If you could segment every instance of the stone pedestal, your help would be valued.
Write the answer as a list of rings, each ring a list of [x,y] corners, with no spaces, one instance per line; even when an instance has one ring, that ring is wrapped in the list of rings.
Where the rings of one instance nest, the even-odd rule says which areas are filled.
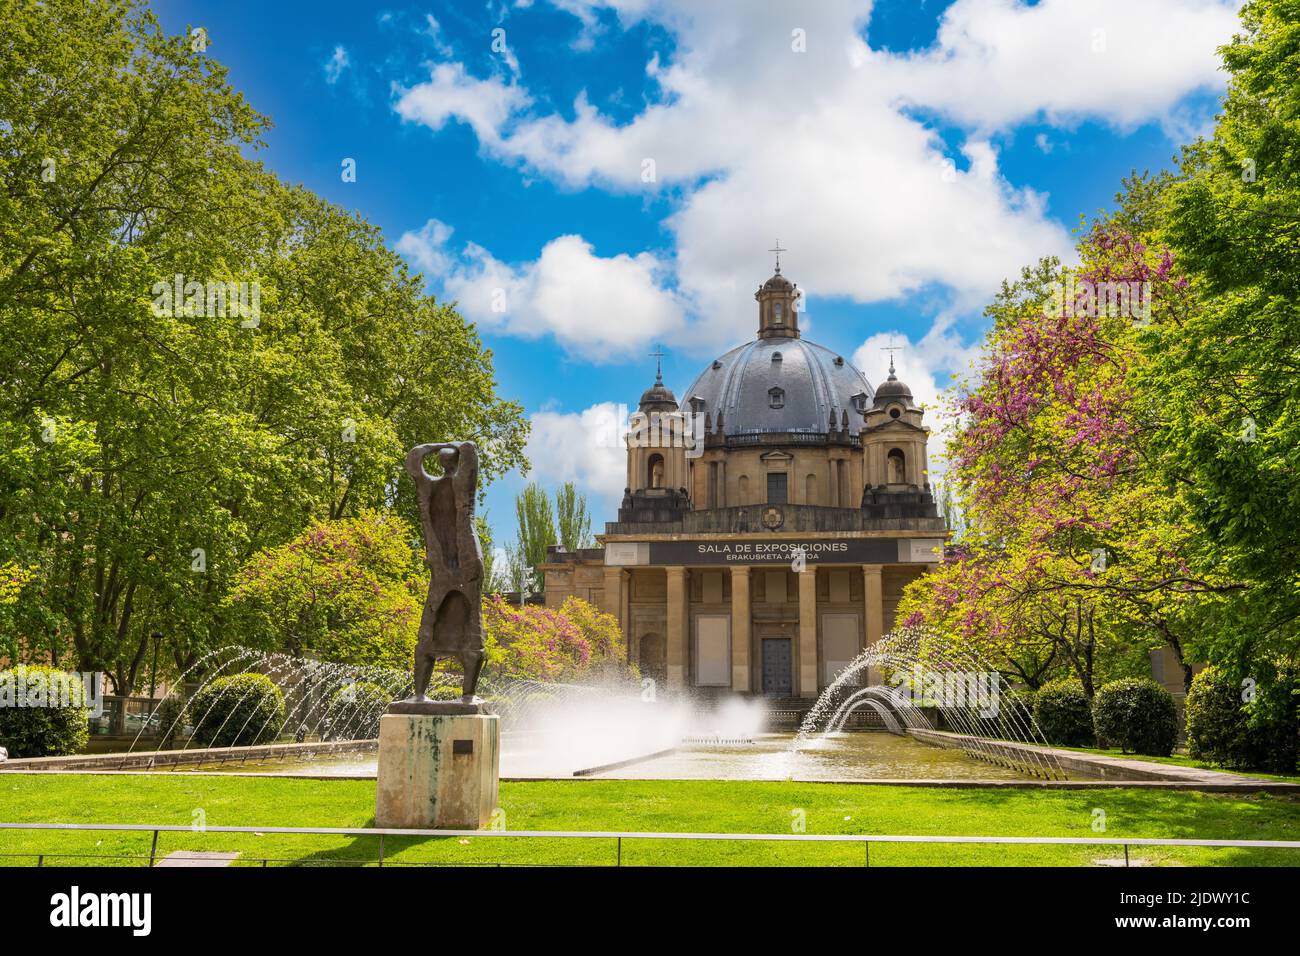
[[[487,714],[424,714],[391,712],[381,717],[379,739],[376,826],[386,828],[478,829],[486,825],[497,806],[499,774],[499,717]]]

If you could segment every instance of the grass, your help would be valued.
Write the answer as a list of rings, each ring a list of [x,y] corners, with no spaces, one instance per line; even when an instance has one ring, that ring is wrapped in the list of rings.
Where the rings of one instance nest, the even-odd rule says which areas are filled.
[[[1296,774],[1289,775],[1245,770],[1228,769],[1208,761],[1193,758],[1186,755],[1176,754],[1166,757],[1142,755],[1124,752],[1116,747],[1109,749],[1051,745],[1056,748],[1082,753],[1139,760],[1206,770],[1213,770],[1235,775],[1288,783],[1300,783],[1300,775]]]
[[[1242,796],[1131,789],[1063,790],[978,790],[780,782],[591,780],[503,783],[500,800],[509,829],[789,833],[797,810],[802,812],[808,833],[838,833],[1178,837],[1300,840],[1300,799],[1273,795]],[[9,822],[99,822],[186,825],[363,827],[373,824],[374,785],[371,781],[228,777],[210,774],[70,775],[0,774],[0,819]],[[613,840],[438,838],[416,840],[385,840],[386,863],[611,865],[616,860]],[[623,841],[622,865],[863,865],[862,845],[647,840]],[[263,858],[311,865],[374,861],[378,839],[186,832],[160,835],[159,856],[175,850],[240,851],[245,865]],[[1121,847],[874,845],[871,865],[1090,865],[1100,858],[1123,858]],[[45,864],[112,864],[114,860],[74,859],[71,854],[148,855],[151,834],[0,831],[0,863],[33,865],[33,854],[46,854]],[[1300,851],[1196,848],[1140,848],[1129,852],[1152,865],[1300,865]],[[1093,830],[1098,811],[1105,813],[1105,834]]]

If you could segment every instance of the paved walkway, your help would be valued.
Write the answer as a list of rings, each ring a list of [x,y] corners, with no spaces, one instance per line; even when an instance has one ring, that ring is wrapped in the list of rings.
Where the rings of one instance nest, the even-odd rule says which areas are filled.
[[[936,745],[962,748],[992,748],[1022,759],[1030,755],[1053,758],[1063,769],[1095,777],[1105,783],[1156,782],[1182,785],[1187,788],[1230,791],[1244,790],[1278,792],[1300,792],[1300,784],[1283,782],[1220,771],[1153,762],[1134,757],[1088,754],[1060,748],[989,739],[943,731],[909,730],[909,734],[919,740]]]

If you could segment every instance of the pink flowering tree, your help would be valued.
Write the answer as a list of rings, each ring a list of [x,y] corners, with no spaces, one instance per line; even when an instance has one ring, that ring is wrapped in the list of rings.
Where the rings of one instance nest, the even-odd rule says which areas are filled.
[[[567,682],[634,676],[634,671],[626,662],[626,647],[617,619],[579,598],[570,597],[558,608],[535,605],[514,607],[496,595],[484,602],[484,625],[488,656],[485,674],[493,676]]]
[[[1091,694],[1098,675],[1133,670],[1151,647],[1169,643],[1181,656],[1193,617],[1233,584],[1197,569],[1194,529],[1185,518],[1174,489],[1163,486],[1144,456],[1150,421],[1150,398],[1136,394],[1130,382],[1139,338],[1190,308],[1190,295],[1168,251],[1152,249],[1112,224],[1099,224],[1080,245],[1081,268],[1071,271],[1048,259],[1005,288],[987,314],[995,321],[974,379],[962,386],[956,401],[957,429],[948,451],[968,528],[937,572],[911,586],[900,608],[900,622],[937,626],[1004,666],[1008,674],[1033,686],[1065,669]]]

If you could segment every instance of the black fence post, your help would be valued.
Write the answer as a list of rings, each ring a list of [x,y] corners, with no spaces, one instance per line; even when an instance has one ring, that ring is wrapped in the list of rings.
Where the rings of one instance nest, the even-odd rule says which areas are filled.
[[[158,830],[154,829],[152,836],[152,841],[149,861],[149,865],[151,868],[155,865],[155,861],[159,834]]]

